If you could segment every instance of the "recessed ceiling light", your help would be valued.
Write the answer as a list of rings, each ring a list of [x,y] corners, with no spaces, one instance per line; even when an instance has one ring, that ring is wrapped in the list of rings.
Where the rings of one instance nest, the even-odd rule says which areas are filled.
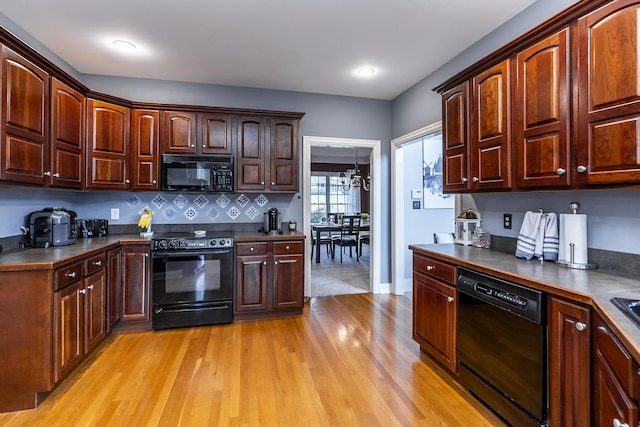
[[[356,72],[357,75],[363,77],[367,77],[371,76],[375,74],[375,69],[371,67],[363,67],[359,69]]]
[[[113,45],[120,49],[127,51],[132,51],[136,49],[136,47],[133,43],[123,40],[115,40],[114,42],[113,40]]]

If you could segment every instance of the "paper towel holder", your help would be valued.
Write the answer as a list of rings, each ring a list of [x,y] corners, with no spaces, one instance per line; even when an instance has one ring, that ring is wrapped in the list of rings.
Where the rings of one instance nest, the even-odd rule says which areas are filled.
[[[555,261],[556,264],[562,267],[587,270],[590,269],[596,269],[598,268],[597,264],[593,263],[574,263],[574,254],[575,244],[570,242],[570,252],[568,260],[561,260]],[[578,213],[578,209],[580,208],[580,204],[575,201],[568,204],[574,215]]]

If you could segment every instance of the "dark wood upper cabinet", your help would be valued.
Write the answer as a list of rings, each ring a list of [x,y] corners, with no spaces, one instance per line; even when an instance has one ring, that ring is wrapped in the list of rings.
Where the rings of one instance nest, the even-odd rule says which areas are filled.
[[[581,18],[578,22],[579,52],[576,72],[579,78],[579,130],[577,138],[578,161],[577,176],[582,184],[637,183],[640,179],[640,58],[638,51],[640,25],[639,18],[640,5],[637,1],[616,0]]]
[[[88,113],[87,144],[87,172],[86,187],[94,189],[128,189],[130,185],[128,166],[130,123],[130,109],[125,107],[92,99],[88,99],[87,104]]]
[[[520,52],[514,62],[516,81],[514,104],[514,135],[513,140],[516,156],[517,186],[521,188],[550,187],[565,187],[571,185],[570,154],[570,124],[571,90],[569,78],[570,60],[569,29],[566,29],[547,38]]]
[[[245,191],[250,190],[265,191],[267,187],[265,167],[267,166],[267,153],[268,147],[267,142],[269,130],[267,128],[266,119],[262,117],[240,117],[237,121],[236,157],[237,169],[236,191]]]
[[[133,109],[131,112],[131,124],[132,128],[131,133],[131,148],[132,152],[131,159],[131,188],[139,190],[159,190],[159,163],[160,163],[158,150],[159,146],[160,112],[156,110],[151,110]]]
[[[298,121],[286,119],[271,119],[270,138],[270,167],[269,188],[272,191],[287,192],[298,192]]]
[[[510,138],[511,128],[510,124],[511,112],[510,74],[509,61],[505,60],[472,78],[471,108],[470,157],[471,171],[471,188],[475,190],[496,190],[509,189],[511,185],[511,145]]]
[[[468,149],[468,99],[469,83],[466,81],[442,94],[443,138],[443,186],[445,191],[452,192],[464,191],[470,189],[469,174]]]
[[[85,123],[86,99],[82,94],[56,79],[51,78],[51,164],[50,171],[45,172],[49,181],[48,184],[53,187],[76,188],[82,188],[84,168]]]
[[[202,154],[233,154],[233,128],[232,130],[233,119],[232,115],[208,113],[198,113],[198,123],[201,129],[200,147]]]
[[[43,70],[5,46],[1,46],[2,51],[0,70],[2,85],[2,98],[0,132],[0,180],[21,183],[45,185],[45,173],[49,163],[48,143],[49,139],[49,74]]]
[[[197,150],[196,140],[197,120],[197,113],[193,112],[171,111],[162,111],[161,116],[161,137],[160,137],[162,153],[189,154],[195,154]]]

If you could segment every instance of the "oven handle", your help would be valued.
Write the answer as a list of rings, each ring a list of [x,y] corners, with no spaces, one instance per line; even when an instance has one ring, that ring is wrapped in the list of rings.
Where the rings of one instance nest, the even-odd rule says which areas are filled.
[[[162,312],[175,313],[188,312],[192,312],[216,310],[226,310],[230,308],[230,304],[203,304],[199,305],[187,305],[179,307],[158,307],[154,308],[155,315]]]
[[[155,258],[172,257],[185,257],[205,255],[227,255],[233,253],[232,249],[211,249],[213,250],[195,251],[153,251],[151,255]]]

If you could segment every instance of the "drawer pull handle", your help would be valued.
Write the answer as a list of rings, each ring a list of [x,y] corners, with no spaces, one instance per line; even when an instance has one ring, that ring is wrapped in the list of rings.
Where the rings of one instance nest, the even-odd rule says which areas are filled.
[[[451,303],[454,301],[454,298],[450,296],[448,298],[447,296],[447,300],[450,304]]]
[[[290,246],[288,244],[285,248],[286,250],[290,250]]]
[[[582,331],[586,330],[587,326],[585,323],[581,322],[577,322],[575,325],[575,326],[578,331]]]
[[[66,275],[64,276],[74,278],[76,277],[76,272],[68,272],[64,274]]]
[[[102,262],[100,261],[94,261],[92,264],[96,266],[101,266],[102,264]]]
[[[251,252],[254,252],[255,249],[252,247],[250,249]]]
[[[427,271],[431,271],[435,270],[436,267],[431,265],[429,265],[426,267]]]

